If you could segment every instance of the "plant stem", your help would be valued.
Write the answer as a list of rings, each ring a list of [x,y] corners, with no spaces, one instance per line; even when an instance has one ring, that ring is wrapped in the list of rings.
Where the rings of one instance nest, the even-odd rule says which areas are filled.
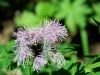
[[[52,75],[52,71],[49,71],[49,75]]]
[[[30,66],[30,75],[31,75],[31,64]]]
[[[83,50],[83,55],[89,55],[89,50],[88,41],[88,37],[87,33],[85,29],[81,29],[81,35],[80,33],[81,37],[82,44]]]

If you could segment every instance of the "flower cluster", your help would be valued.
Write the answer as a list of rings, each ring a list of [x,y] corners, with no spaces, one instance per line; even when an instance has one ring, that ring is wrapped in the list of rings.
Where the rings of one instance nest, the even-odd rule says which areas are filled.
[[[31,58],[33,58],[33,68],[37,71],[41,69],[41,68],[47,64],[52,63],[58,66],[56,67],[59,69],[64,65],[65,61],[64,57],[63,56],[60,52],[57,52],[55,44],[57,43],[55,42],[59,42],[64,40],[68,36],[66,28],[58,22],[54,20],[55,21],[50,20],[52,21],[48,21],[44,22],[44,25],[39,26],[41,27],[35,28],[25,28],[17,29],[19,30],[15,33],[14,34],[15,38],[16,37],[15,43],[16,41],[16,47],[14,53],[15,51],[15,56],[14,61],[18,63],[18,65],[24,64],[22,65],[24,65],[27,58],[28,60],[29,56]]]
[[[24,62],[28,57],[32,55],[31,50],[32,49],[28,47],[29,43],[28,40],[29,42],[30,38],[29,40],[30,36],[27,29],[22,29],[22,28],[18,30],[17,33],[14,33],[14,37],[15,35],[17,40],[15,40],[16,44],[14,53],[16,54],[15,59],[14,57],[14,61],[18,61],[18,65],[23,64],[24,64]]]

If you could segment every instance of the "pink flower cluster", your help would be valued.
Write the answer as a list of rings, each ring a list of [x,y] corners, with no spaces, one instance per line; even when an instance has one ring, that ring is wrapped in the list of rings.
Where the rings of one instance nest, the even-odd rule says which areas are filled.
[[[58,42],[63,41],[68,35],[66,28],[63,26],[58,22],[54,20],[55,21],[50,20],[52,21],[48,21],[44,22],[44,25],[39,26],[41,27],[35,28],[23,28],[19,29],[16,33],[14,33],[15,38],[16,37],[15,43],[16,41],[16,45],[15,56],[14,61],[18,63],[18,65],[19,65],[23,64],[24,66],[26,59],[30,58],[29,57],[33,58],[34,57],[33,66],[33,68],[37,71],[39,70],[44,66],[50,62],[47,61],[49,61],[57,65],[57,68],[61,68],[64,63],[65,59],[64,61],[64,58],[61,53],[57,52],[56,48],[55,47],[55,43]],[[40,42],[42,45],[42,51],[38,54],[40,55],[34,56],[34,50],[33,52],[33,49],[29,46],[35,45],[35,46],[39,44]],[[55,52],[56,50],[56,54]]]
[[[16,44],[15,48],[16,48],[15,52],[16,56],[15,55],[14,61],[18,61],[18,65],[23,64],[24,64],[24,62],[28,57],[32,55],[31,50],[32,49],[28,47],[29,43],[28,41],[29,41],[30,36],[27,29],[20,29],[16,32],[18,33],[14,33],[13,36],[16,36],[16,41],[15,39]]]

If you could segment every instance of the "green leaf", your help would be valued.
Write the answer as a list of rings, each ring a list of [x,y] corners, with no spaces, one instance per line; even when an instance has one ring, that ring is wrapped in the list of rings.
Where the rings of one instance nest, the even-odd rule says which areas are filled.
[[[39,17],[43,17],[41,18],[45,17],[44,18],[48,17],[52,17],[53,16],[56,9],[54,5],[48,2],[40,2],[36,5],[35,12],[36,10],[36,15]]]
[[[7,68],[10,64],[11,63],[11,59],[7,57],[4,57],[0,58],[0,63],[2,64],[3,68]]]
[[[4,65],[0,64],[0,72],[2,70],[3,66]]]
[[[100,22],[99,22],[94,18],[92,17],[93,22],[94,21],[97,26],[100,26]]]
[[[56,71],[59,70],[59,69],[56,64],[52,64],[54,63],[50,64],[49,65],[49,66],[52,71]]]
[[[4,46],[0,45],[0,63],[3,68],[6,68],[10,65],[13,58],[13,54],[12,53],[8,53],[13,50],[14,41],[9,41],[6,46]]]
[[[77,52],[73,51],[71,55],[71,61],[75,63],[77,62]]]
[[[100,7],[100,3],[95,3],[97,4],[93,4],[92,6],[95,13],[95,15],[93,16],[96,20],[96,21],[100,22],[100,9],[99,11]],[[91,21],[93,24],[97,24],[92,20]]]
[[[7,51],[12,51],[15,44],[14,40],[8,42],[6,47]]]
[[[26,64],[24,68],[22,65],[21,69],[24,75],[30,75],[31,74],[32,66],[27,65]]]
[[[98,62],[96,63],[87,65],[85,68],[85,72],[87,73],[88,72],[92,72],[94,68],[100,67],[100,62]]]
[[[86,22],[87,18],[86,20],[87,17],[85,16],[91,13],[91,9],[89,8],[85,2],[87,1],[85,0],[72,0],[74,1],[68,0],[64,0],[60,2],[60,6],[58,6],[58,10],[56,15],[55,16],[56,18],[61,20],[62,19],[66,20],[65,21],[65,23],[70,31],[71,32],[75,32],[77,30],[77,26],[81,28],[84,28],[86,26]],[[60,12],[59,10],[60,8]]]
[[[76,73],[77,69],[77,65],[74,65],[70,71],[72,75],[74,75]]]
[[[1,70],[0,75],[6,75],[6,74],[3,70],[2,72]]]
[[[61,52],[65,51],[63,52],[70,52],[76,49],[75,48],[74,46],[78,46],[75,44],[71,44],[65,43],[61,43],[61,45],[60,43],[58,47],[57,45],[57,49],[61,51]]]
[[[36,23],[37,25],[40,21],[40,19],[36,17],[36,16],[33,12],[24,10],[20,15],[16,17],[16,21],[15,19],[17,25],[20,26],[26,26],[26,25],[30,27],[33,26],[37,26]]]
[[[65,20],[65,22],[68,28],[71,32],[75,32],[77,28],[76,23],[72,14],[70,14],[70,16],[69,14]]]
[[[96,72],[96,75],[100,75],[100,72]]]
[[[66,61],[65,65],[62,67],[66,70],[68,70],[71,66],[73,63],[72,61]]]
[[[42,67],[41,70],[41,72],[47,72],[51,71],[51,68],[49,67]]]

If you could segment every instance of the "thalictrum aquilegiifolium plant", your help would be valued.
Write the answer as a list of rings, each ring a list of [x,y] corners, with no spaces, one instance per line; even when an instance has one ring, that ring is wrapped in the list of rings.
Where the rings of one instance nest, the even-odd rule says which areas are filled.
[[[23,66],[25,65],[27,60],[28,60],[30,61],[28,62],[32,62],[33,69],[36,71],[40,71],[42,67],[43,67],[48,64],[49,66],[49,63],[53,63],[53,65],[56,65],[56,69],[55,70],[59,69],[64,65],[65,61],[65,60],[62,54],[56,50],[56,45],[57,43],[55,42],[60,42],[64,40],[68,35],[66,28],[59,23],[59,22],[55,20],[54,21],[50,20],[52,21],[46,21],[45,20],[44,25],[40,25],[40,27],[35,27],[35,28],[33,27],[32,29],[27,27],[18,29],[19,30],[15,33],[14,34],[15,38],[16,36],[16,44],[15,48],[16,50],[14,51],[15,55],[14,61],[17,62],[18,66],[23,65]],[[29,58],[33,59],[31,60],[29,60]],[[40,45],[40,49],[39,47]]]

